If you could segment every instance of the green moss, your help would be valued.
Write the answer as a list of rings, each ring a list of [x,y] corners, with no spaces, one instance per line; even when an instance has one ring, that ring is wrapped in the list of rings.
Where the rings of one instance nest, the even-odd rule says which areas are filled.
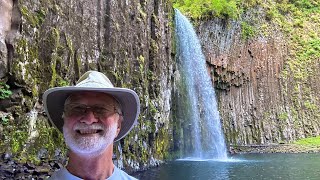
[[[60,35],[59,31],[55,28],[54,27],[51,31],[50,36],[47,41],[52,44],[53,50],[52,54],[51,55],[51,69],[52,77],[50,83],[50,87],[55,87],[57,83],[56,84],[57,79],[58,79],[56,70],[57,62],[58,61],[59,61],[58,51],[60,44]]]
[[[241,35],[242,39],[247,40],[255,36],[256,35],[256,31],[255,27],[250,25],[246,22],[241,22]]]
[[[45,9],[41,9],[35,12],[33,12],[29,11],[29,8],[23,5],[20,6],[20,11],[22,15],[32,27],[40,27],[40,26],[44,21],[46,15],[46,11]]]
[[[74,49],[73,43],[70,37],[69,37],[65,35],[67,44],[67,47],[69,51],[70,56],[69,54],[69,62],[71,62],[73,57],[74,57],[75,52]]]
[[[297,144],[307,146],[320,146],[320,136],[316,136],[318,137],[313,137],[305,138],[295,141],[294,144]]]
[[[148,74],[147,77],[148,75],[148,80],[150,81],[154,81],[158,78],[156,78],[155,73],[150,70],[148,70]]]
[[[69,82],[63,79],[59,76],[58,81],[57,79],[57,83],[58,87],[69,86]]]
[[[20,153],[24,151],[24,145],[26,142],[28,138],[28,133],[25,131],[21,130],[18,130],[14,131],[10,137],[13,139],[10,139],[11,143],[10,142],[10,147],[12,151],[12,153],[17,154],[15,153]]]
[[[32,150],[36,151],[36,152],[40,150],[41,148],[45,148],[48,152],[48,159],[50,159],[54,158],[55,152],[58,148],[62,154],[62,155],[66,155],[67,150],[62,133],[54,127],[50,126],[47,121],[48,120],[44,119],[38,118],[36,126],[38,131],[38,135],[34,140]]]
[[[288,119],[288,113],[287,112],[283,112],[279,114],[278,113],[278,118],[280,121],[284,121]]]
[[[152,53],[157,54],[159,52],[159,48],[156,41],[152,39],[151,40],[151,44],[150,42],[151,48],[151,52],[154,52]]]
[[[138,58],[139,65],[139,69],[141,74],[144,74],[144,70],[145,60],[143,56],[141,54]]]
[[[317,106],[318,105],[314,103],[309,101],[305,101],[304,104],[305,107],[310,111],[316,111],[320,108]]]
[[[38,97],[39,93],[37,84],[39,83],[40,73],[38,68],[40,67],[39,62],[39,50],[37,44],[30,42],[25,38],[20,38],[17,42],[15,49],[16,51],[15,58],[12,64],[12,66],[11,73],[14,75],[18,82],[28,82],[26,87],[27,91],[31,92],[33,96],[34,97]]]
[[[149,103],[149,108],[148,109],[150,113],[150,116],[153,117],[159,112],[150,100],[149,102],[148,105]]]
[[[266,13],[266,19],[269,20],[273,20],[279,17],[280,16],[279,12],[277,8],[273,6],[274,7],[269,8]]]
[[[147,15],[143,10],[140,4],[138,4],[138,9],[139,13],[143,20],[144,19],[145,20],[147,16]]]
[[[26,116],[21,116],[21,119],[9,119],[6,124],[6,127],[2,133],[0,144],[0,152],[2,153],[9,150],[18,161],[23,162],[39,163],[40,161],[38,155],[39,151],[45,149],[47,152],[47,156],[44,158],[50,159],[54,158],[57,147],[61,150],[62,155],[66,155],[66,147],[61,133],[56,129],[52,127],[48,124],[47,120],[43,118],[39,118],[36,120],[36,124],[38,135],[34,139],[30,138],[29,126],[28,124],[30,119]]]
[[[132,153],[132,149],[131,146],[132,146],[130,142],[128,141],[124,141],[123,151],[125,155],[126,160],[127,159],[130,159],[135,160],[136,158],[136,156]]]
[[[159,131],[158,135],[155,141],[155,156],[159,159],[163,160],[168,158],[169,156],[170,139],[169,134],[165,128],[161,128]]]

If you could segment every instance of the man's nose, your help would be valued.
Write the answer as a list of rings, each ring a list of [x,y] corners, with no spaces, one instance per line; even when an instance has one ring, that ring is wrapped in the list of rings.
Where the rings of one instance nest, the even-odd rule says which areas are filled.
[[[94,111],[92,111],[88,109],[84,116],[80,119],[80,122],[88,124],[92,124],[93,123],[98,122],[98,120],[95,116],[93,112]]]

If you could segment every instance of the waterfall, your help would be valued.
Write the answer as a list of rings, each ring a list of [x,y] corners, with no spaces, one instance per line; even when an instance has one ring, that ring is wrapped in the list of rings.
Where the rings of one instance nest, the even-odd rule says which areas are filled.
[[[214,88],[206,67],[206,61],[201,49],[201,46],[192,25],[186,17],[181,14],[178,10],[175,10],[175,23],[176,29],[175,31],[177,40],[177,47],[178,69],[184,82],[186,96],[182,99],[177,101],[187,103],[188,109],[184,118],[190,120],[190,130],[192,149],[193,152],[189,155],[195,158],[226,159],[227,159],[226,147],[223,133],[221,127],[219,112],[218,111]]]

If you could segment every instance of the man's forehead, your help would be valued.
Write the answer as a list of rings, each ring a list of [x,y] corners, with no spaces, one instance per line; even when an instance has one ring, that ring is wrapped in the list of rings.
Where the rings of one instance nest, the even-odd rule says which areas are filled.
[[[115,100],[111,95],[101,92],[95,92],[86,91],[82,92],[75,92],[70,95],[68,99],[72,101],[75,101],[85,99],[95,99],[105,101],[114,102]]]

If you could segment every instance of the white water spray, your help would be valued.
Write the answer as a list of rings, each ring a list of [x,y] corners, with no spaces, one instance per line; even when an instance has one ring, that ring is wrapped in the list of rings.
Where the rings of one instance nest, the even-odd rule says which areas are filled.
[[[191,127],[192,141],[194,147],[192,157],[194,158],[219,159],[227,159],[226,147],[223,133],[222,132],[219,113],[217,107],[215,92],[211,80],[206,67],[206,61],[201,49],[201,46],[192,25],[186,17],[181,14],[178,10],[175,10],[175,19],[177,43],[177,53],[180,70],[185,79],[186,88],[188,100],[187,100],[190,104],[191,109],[188,118],[192,120]]]

